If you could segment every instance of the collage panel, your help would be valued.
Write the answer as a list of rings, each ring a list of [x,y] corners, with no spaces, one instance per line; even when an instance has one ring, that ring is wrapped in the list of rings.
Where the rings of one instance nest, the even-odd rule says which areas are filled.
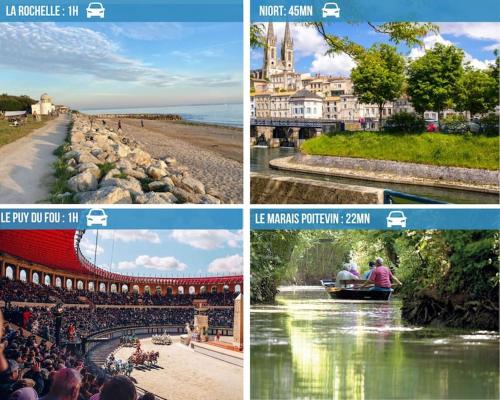
[[[194,2],[148,2],[139,10],[129,1],[118,2],[114,0],[65,7],[58,18],[15,18],[25,10],[20,6],[5,7],[12,12],[0,21],[0,128],[0,203],[11,204],[55,203],[98,204],[243,204],[243,108],[242,99],[243,45],[242,0],[229,0],[221,4],[197,6],[199,13],[193,13]],[[73,7],[79,7],[79,14],[70,17]]]
[[[13,393],[24,387],[42,399],[83,399],[92,398],[125,400],[144,399],[222,398],[243,399],[244,294],[242,210],[204,210],[48,209],[1,209],[0,250],[0,298],[4,321],[1,339],[0,367],[7,361],[7,371],[0,373],[0,399],[19,399]],[[71,391],[71,397],[59,397],[67,391]]]
[[[498,209],[412,209],[396,212],[392,209],[288,209],[254,209],[252,213],[250,283],[251,302],[250,363],[250,399],[496,399],[499,395],[499,291],[498,280],[500,215]]]
[[[430,2],[405,2],[405,9],[393,1],[380,2],[374,11],[370,2],[309,2],[275,1],[273,7],[264,1],[254,0],[251,7],[250,46],[250,114],[251,202],[257,204],[499,204],[498,172],[499,168],[499,72],[498,38],[499,24],[481,9],[466,13],[454,4],[443,13],[436,14],[425,11]]]

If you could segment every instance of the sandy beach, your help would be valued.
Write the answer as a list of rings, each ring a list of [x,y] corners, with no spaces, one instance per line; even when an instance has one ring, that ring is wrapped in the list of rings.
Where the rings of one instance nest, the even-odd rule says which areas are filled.
[[[183,123],[169,121],[149,120],[144,120],[145,127],[141,129],[141,122],[137,119],[121,119],[122,135],[135,140],[140,144],[142,148],[157,158],[170,157],[176,158],[179,163],[189,167],[192,176],[204,183],[207,189],[218,193],[224,203],[243,203],[243,157],[242,130],[229,127]],[[107,119],[107,125],[116,129],[118,121],[114,119]]]
[[[131,376],[136,379],[138,386],[170,400],[197,400],[212,399],[237,400],[243,398],[243,368],[213,358],[196,352],[188,347],[181,344],[178,337],[173,337],[173,344],[169,346],[153,345],[150,338],[141,340],[141,348],[145,351],[159,351],[160,355],[158,363],[159,369],[143,370],[134,369]],[[114,354],[117,359],[126,359],[134,352],[134,348],[121,348]]]

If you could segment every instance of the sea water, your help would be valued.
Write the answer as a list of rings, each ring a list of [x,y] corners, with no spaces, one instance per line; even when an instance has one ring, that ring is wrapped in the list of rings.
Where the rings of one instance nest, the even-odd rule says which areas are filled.
[[[189,121],[212,124],[216,124],[243,127],[243,104],[213,104],[211,105],[200,105],[178,106],[154,107],[130,108],[104,109],[82,109],[81,112],[94,115],[99,114],[176,114],[181,116],[184,120]]]

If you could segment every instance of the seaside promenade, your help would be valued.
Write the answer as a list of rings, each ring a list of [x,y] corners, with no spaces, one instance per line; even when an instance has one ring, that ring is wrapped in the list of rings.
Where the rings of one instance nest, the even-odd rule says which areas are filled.
[[[62,144],[65,138],[70,120],[70,116],[63,114],[30,134],[0,148],[0,203],[10,204],[15,203],[37,203],[47,198],[49,194],[53,172],[52,163],[57,159],[53,153],[56,148]]]

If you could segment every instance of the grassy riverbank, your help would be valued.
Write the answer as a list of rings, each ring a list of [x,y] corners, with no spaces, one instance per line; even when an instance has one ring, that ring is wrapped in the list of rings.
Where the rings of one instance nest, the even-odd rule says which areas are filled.
[[[24,125],[17,127],[10,126],[10,122],[6,120],[0,120],[0,146],[2,146],[15,141],[29,134],[36,129],[40,128],[47,123],[49,119],[43,116],[42,121],[37,121],[29,117],[27,121]]]
[[[305,141],[300,149],[306,154],[315,155],[350,157],[408,162],[433,165],[498,170],[499,166],[498,137],[475,136],[435,133],[409,134],[400,134],[377,132],[344,132],[331,135],[324,135]]]

